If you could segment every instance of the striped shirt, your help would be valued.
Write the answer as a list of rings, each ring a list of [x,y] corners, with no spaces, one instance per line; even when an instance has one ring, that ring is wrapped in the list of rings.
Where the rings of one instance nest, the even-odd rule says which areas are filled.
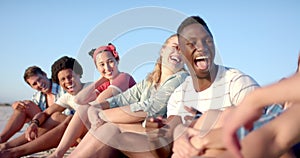
[[[247,94],[252,91],[259,86],[255,80],[249,76],[236,69],[226,67],[218,65],[218,72],[215,80],[210,87],[200,92],[196,92],[194,88],[191,76],[187,77],[185,81],[177,88],[171,96],[168,103],[167,110],[167,116],[178,115],[182,117],[182,121],[184,116],[191,114],[184,110],[184,106],[192,107],[203,113],[204,112],[210,109],[216,109],[223,110],[227,107],[234,106],[238,104],[244,97]]]

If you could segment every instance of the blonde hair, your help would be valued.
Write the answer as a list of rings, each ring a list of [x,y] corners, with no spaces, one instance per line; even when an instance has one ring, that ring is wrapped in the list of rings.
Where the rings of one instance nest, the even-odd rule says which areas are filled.
[[[152,83],[156,83],[155,84],[159,83],[161,76],[162,61],[162,57],[160,54],[160,56],[157,60],[153,70],[151,73],[149,73],[146,80]],[[161,54],[162,48],[163,48],[167,45],[165,44],[168,44],[169,40],[174,37],[177,37],[177,34],[175,34],[171,35],[169,38],[168,37],[165,41],[161,49],[160,50]]]

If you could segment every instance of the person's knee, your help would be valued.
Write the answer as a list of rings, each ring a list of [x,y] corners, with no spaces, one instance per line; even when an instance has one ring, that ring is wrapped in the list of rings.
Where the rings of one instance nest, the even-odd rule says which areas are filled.
[[[66,128],[69,124],[72,118],[72,116],[67,116],[65,119],[60,125],[65,127]]]
[[[13,108],[15,111],[24,112],[28,111],[25,109],[30,109],[31,107],[32,106],[37,105],[35,103],[29,100],[25,100],[23,101],[19,101],[14,103]],[[24,107],[22,108],[15,108],[17,107]]]
[[[35,106],[36,105],[33,101],[29,100],[25,100],[24,103],[26,106]]]
[[[50,116],[53,121],[62,122],[68,117],[60,112],[56,112],[54,113]]]

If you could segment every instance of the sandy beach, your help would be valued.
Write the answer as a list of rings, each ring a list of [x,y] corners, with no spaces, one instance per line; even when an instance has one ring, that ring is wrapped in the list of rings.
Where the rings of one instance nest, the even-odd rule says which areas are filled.
[[[9,106],[0,106],[0,131],[2,131],[4,127],[6,122],[9,118],[12,113],[12,108]],[[44,158],[46,157],[54,151],[56,149],[52,149],[50,150],[41,152],[26,156],[22,157],[23,158]],[[25,125],[20,132],[17,133],[13,138],[22,134],[26,128],[26,125]],[[73,149],[69,149],[67,153],[66,153],[64,157],[67,157]]]

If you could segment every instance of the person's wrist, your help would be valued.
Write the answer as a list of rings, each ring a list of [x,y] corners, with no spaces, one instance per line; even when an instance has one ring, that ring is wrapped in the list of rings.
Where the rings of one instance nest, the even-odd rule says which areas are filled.
[[[39,128],[40,123],[38,119],[34,119],[30,121],[30,125],[33,124],[37,125]]]

